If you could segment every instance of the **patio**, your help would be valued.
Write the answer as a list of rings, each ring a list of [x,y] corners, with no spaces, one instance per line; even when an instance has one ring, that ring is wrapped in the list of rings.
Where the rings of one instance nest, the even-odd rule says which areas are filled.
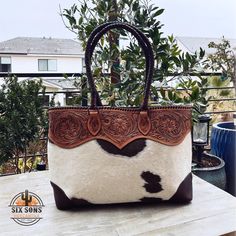
[[[2,220],[0,223],[0,227],[4,229],[4,235],[14,235],[17,230],[23,233],[31,233],[35,235],[58,235],[62,234],[75,235],[171,235],[221,235],[236,231],[236,199],[235,197],[194,175],[193,182],[193,200],[191,204],[186,205],[170,204],[128,205],[98,206],[68,211],[59,211],[56,207],[52,188],[50,184],[49,171],[36,171],[32,167],[29,169],[25,168],[22,172],[27,172],[17,175],[10,173],[0,175],[0,208]],[[42,219],[31,227],[24,227],[15,223],[12,218],[11,209],[8,207],[15,195],[27,190],[39,196],[45,206],[42,210]],[[47,148],[46,150],[47,137],[42,137],[39,141],[43,143],[41,152],[33,153],[23,153],[22,157],[25,163],[32,158],[31,160],[37,159],[41,155],[47,165]],[[215,109],[205,112],[214,116],[222,114],[231,114],[235,112],[232,108],[225,107],[225,109],[217,110]],[[18,77],[63,77],[63,75],[55,73],[47,74],[27,74],[17,74]],[[234,102],[236,98],[221,98],[217,99],[211,99],[209,103],[225,102]],[[226,87],[218,88],[210,87],[208,91],[216,90],[233,89],[233,87]],[[83,106],[87,106],[87,99],[81,101]],[[81,91],[73,91],[78,95]],[[202,76],[209,76],[213,74],[206,74]],[[66,91],[57,94],[68,93]],[[81,73],[76,75],[80,77]],[[45,105],[45,109],[49,108]],[[69,76],[74,76],[70,73]],[[50,95],[50,92],[45,93]]]
[[[66,8],[59,3],[59,14],[47,4],[47,8],[26,3],[20,17],[14,11],[18,6],[13,7],[12,26],[8,16],[1,20],[11,31],[3,31],[0,44],[0,229],[0,235],[72,235],[129,236],[133,235],[204,236],[236,236],[236,44],[236,36],[231,23],[233,4],[214,3],[214,12],[207,11],[212,5],[198,3],[170,5],[163,8],[161,2],[145,0],[107,1],[93,1],[89,3],[85,0]],[[60,31],[60,25],[46,16],[54,13],[59,17],[62,27],[77,37],[57,38],[56,30]],[[166,9],[170,23],[159,18]],[[41,13],[39,24],[34,20]],[[46,28],[52,23],[49,36]],[[28,16],[27,22],[22,21],[24,15]],[[15,23],[14,17],[18,20],[22,27]],[[29,37],[22,37],[26,31]],[[3,9],[10,8],[6,3]],[[65,32],[61,37],[67,37]]]
[[[4,230],[4,236],[20,234],[45,235],[110,235],[108,236],[117,235],[126,236],[133,235],[189,235],[193,236],[206,235],[222,235],[236,230],[236,200],[233,196],[206,182],[195,176],[193,177],[194,191],[194,199],[191,204],[183,205],[163,204],[134,206],[128,205],[104,206],[79,209],[76,211],[59,211],[55,206],[52,189],[50,185],[48,170],[43,172],[28,173],[0,178],[0,207],[1,215],[0,228]],[[42,213],[42,219],[32,227],[25,227],[17,224],[11,219],[9,205],[12,198],[24,189],[28,189],[38,195],[42,200],[45,206]]]

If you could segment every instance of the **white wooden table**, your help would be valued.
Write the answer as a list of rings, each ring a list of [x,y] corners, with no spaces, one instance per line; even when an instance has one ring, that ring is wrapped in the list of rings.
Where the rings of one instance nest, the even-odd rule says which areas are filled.
[[[52,189],[49,183],[48,171],[41,171],[43,172],[30,173],[12,176],[0,177],[0,235],[6,236],[11,235],[15,236],[20,235],[51,235],[49,236],[58,235],[87,235],[92,236],[97,235],[106,236],[121,235],[125,236],[138,235],[169,235],[198,236],[214,236],[224,234],[236,230],[236,198],[206,182],[194,176],[194,199],[192,203],[184,206],[167,204],[157,205],[135,206],[130,207],[124,206],[114,206],[91,208],[75,211],[60,211],[55,207]],[[30,226],[23,226],[19,225],[10,218],[10,209],[8,206],[11,200],[16,194],[26,189],[40,196],[45,205],[43,212],[43,219],[34,225]]]

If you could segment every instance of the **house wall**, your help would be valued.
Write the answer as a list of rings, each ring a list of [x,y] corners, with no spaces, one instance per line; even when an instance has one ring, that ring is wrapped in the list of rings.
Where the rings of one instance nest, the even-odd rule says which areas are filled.
[[[31,54],[25,55],[20,55],[0,54],[0,56],[7,57],[11,57],[11,72],[14,73],[82,73],[83,71],[82,67],[84,55],[55,55],[29,55]],[[38,68],[38,59],[56,59],[57,61],[57,70],[55,71],[39,71]],[[66,105],[66,95],[62,93],[60,93],[55,95],[55,101],[56,105],[58,103],[62,106]],[[53,96],[53,91],[54,92],[61,91],[61,88],[54,87],[48,87],[46,84],[46,92],[52,92],[52,93],[47,95],[49,95],[49,100],[51,100]],[[0,77],[0,87],[2,83],[3,83],[4,79]],[[27,78],[20,78],[20,80],[25,79]]]
[[[56,105],[59,103],[61,106],[65,106],[66,104],[66,94],[62,93],[57,93],[59,94],[55,94],[54,100]],[[44,91],[49,92],[53,92],[50,94],[46,94],[49,95],[49,100],[51,101],[54,92],[57,92],[62,91],[60,89],[46,86],[46,90]],[[45,87],[45,84],[44,85]]]
[[[32,55],[5,55],[7,54],[3,55],[2,56],[10,56],[11,58],[12,72],[15,73],[38,73],[36,72],[45,73],[81,73],[82,71],[82,59],[83,55],[79,56],[71,56],[63,56],[58,55],[54,56],[46,55],[36,55],[38,56]],[[38,59],[56,59],[57,61],[57,71],[39,71],[38,68]],[[1,57],[1,53],[0,56]]]

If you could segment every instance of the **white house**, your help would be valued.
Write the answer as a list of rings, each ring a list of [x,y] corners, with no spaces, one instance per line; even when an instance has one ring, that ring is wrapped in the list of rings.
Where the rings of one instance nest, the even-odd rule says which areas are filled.
[[[208,46],[210,42],[220,43],[222,42],[222,38],[216,38],[198,37],[191,37],[177,36],[175,38],[180,49],[185,52],[189,52],[191,54],[195,53],[195,51],[199,51],[200,50],[200,46],[204,51],[205,49],[206,56],[215,52],[215,49],[209,48]],[[235,52],[236,50],[236,39],[226,39],[229,40],[231,47]]]
[[[70,39],[43,38],[25,37],[18,37],[6,41],[0,42],[0,72],[23,73],[81,73],[83,70],[84,53],[80,43]],[[71,83],[69,87],[64,85],[69,83],[67,82],[62,83],[62,78],[50,78],[44,77],[43,80],[47,92],[54,92],[76,89],[72,85]],[[61,106],[65,104],[65,95],[61,93],[55,96],[55,102],[60,102]]]
[[[53,73],[78,73],[82,71],[82,61],[84,54],[80,43],[76,41],[69,39],[40,38],[26,37],[18,37],[6,41],[0,42],[0,72],[25,73],[34,73],[38,72]]]
[[[0,72],[25,73],[79,73],[84,72],[84,53],[80,43],[70,39],[41,38],[27,37],[18,37],[0,43]],[[191,54],[199,50],[201,46],[206,51],[206,55],[214,52],[214,49],[209,49],[208,44],[213,41],[217,43],[221,42],[221,39],[217,38],[187,37],[176,37],[177,44],[182,51],[187,52]],[[61,78],[50,78],[44,77],[43,80],[47,92],[65,92],[67,91],[72,92],[76,89],[71,81],[66,81]],[[55,96],[55,103],[59,102],[61,105],[65,105],[66,97],[69,93],[66,94],[60,93]],[[236,49],[236,39],[230,39],[231,47]],[[49,100],[50,98],[52,95],[49,95]]]

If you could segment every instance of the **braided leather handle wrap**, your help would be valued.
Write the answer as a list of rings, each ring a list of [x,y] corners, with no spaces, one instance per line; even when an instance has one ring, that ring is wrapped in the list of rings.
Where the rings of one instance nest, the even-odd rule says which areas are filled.
[[[146,72],[145,84],[144,99],[142,106],[141,104],[141,109],[143,110],[147,110],[148,106],[148,100],[150,92],[150,88],[152,80],[153,75],[154,63],[154,58],[152,48],[149,41],[146,36],[142,33],[140,35],[140,31],[134,27],[126,23],[114,22],[110,22],[112,23],[106,23],[103,25],[97,27],[91,34],[88,40],[85,53],[85,59],[86,71],[88,79],[89,84],[91,89],[91,95],[92,99],[91,104],[91,108],[95,108],[97,103],[95,102],[100,101],[94,82],[91,70],[91,56],[96,44],[95,44],[102,36],[104,34],[111,29],[117,28],[121,28],[126,30],[133,34],[142,48],[144,52],[146,60],[148,66],[148,70]]]

